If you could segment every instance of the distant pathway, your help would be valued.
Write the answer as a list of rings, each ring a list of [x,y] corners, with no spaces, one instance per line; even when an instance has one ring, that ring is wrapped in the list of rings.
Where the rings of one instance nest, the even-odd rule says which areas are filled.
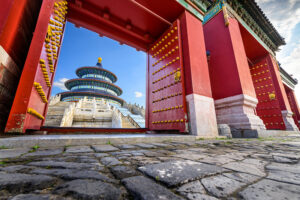
[[[62,148],[46,149],[37,146],[32,149],[6,149],[3,145],[0,150],[0,200],[8,199],[19,200],[45,200],[82,199],[112,199],[175,200],[179,199],[200,200],[229,199],[269,200],[283,199],[292,200],[300,199],[300,137],[279,137],[267,139],[229,140],[199,140],[195,142],[177,142],[97,145],[87,146],[69,146]]]

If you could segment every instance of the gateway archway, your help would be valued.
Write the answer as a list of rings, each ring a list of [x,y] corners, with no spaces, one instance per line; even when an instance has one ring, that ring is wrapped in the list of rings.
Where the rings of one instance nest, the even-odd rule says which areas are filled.
[[[190,13],[176,1],[172,0],[159,1],[133,0],[112,1],[108,0],[88,0],[84,1],[76,0],[44,0],[41,7],[35,30],[19,84],[12,108],[9,116],[5,132],[26,132],[26,130],[39,130],[43,124],[50,95],[66,21],[70,21],[79,27],[83,27],[133,47],[139,50],[145,51],[148,55],[147,68],[146,126],[150,130],[175,130],[187,133],[191,128],[199,132],[199,127],[188,122],[197,121],[193,119],[202,116],[195,112],[196,102],[194,94],[200,94],[211,97],[211,93],[205,51],[202,27],[202,22]],[[204,99],[205,103],[209,105],[202,115],[203,119],[210,122],[211,127],[205,126],[203,133],[217,134],[215,115],[213,107],[213,100]],[[192,54],[197,55],[198,59],[191,59]],[[205,116],[208,112],[210,116]]]
[[[296,125],[298,118],[292,116],[299,110],[294,102],[294,95],[288,93],[283,84],[293,89],[298,82],[278,66],[274,55],[278,47],[285,44],[284,40],[268,20],[254,0],[249,1],[201,0],[87,0],[40,0],[35,1],[25,0],[18,4],[16,0],[6,0],[0,10],[0,62],[0,107],[5,111],[0,114],[0,130],[8,117],[5,132],[24,132],[29,129],[39,130],[43,124],[55,72],[66,20],[79,27],[83,27],[147,53],[147,81],[146,126],[150,131],[173,130],[184,132],[203,137],[214,137],[218,135],[217,124],[226,124],[233,128],[254,130],[275,129],[298,130]],[[207,63],[206,47],[210,56],[210,67]],[[19,83],[15,96],[15,89],[18,81]],[[271,114],[272,109],[277,112]],[[205,34],[204,43],[203,25]]]

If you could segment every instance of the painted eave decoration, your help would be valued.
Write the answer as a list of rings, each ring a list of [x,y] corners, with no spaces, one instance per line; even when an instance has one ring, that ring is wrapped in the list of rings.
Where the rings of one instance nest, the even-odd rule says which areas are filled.
[[[229,5],[232,10],[237,13],[242,20],[248,25],[261,40],[274,52],[278,50],[279,46],[286,44],[284,38],[280,35],[258,5],[254,0],[218,0],[213,3],[209,9],[205,14],[203,23],[206,23],[217,14],[222,10],[222,8],[225,4]]]

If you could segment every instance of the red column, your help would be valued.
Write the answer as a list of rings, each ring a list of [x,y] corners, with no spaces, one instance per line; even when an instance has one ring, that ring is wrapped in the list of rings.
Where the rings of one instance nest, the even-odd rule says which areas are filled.
[[[295,93],[293,90],[290,90],[289,96],[290,96],[291,101],[290,105],[291,103],[291,108],[294,115],[293,116],[295,123],[297,126],[299,130],[300,128],[300,111],[298,103],[296,98]]]
[[[293,112],[292,112],[288,99],[280,74],[279,67],[275,59],[270,55],[269,54],[266,58],[270,66],[270,70],[274,84],[276,94],[276,98],[278,99],[282,114],[283,119],[287,130],[299,131],[292,117]]]
[[[184,62],[185,70],[185,74],[186,80],[185,78],[186,93],[187,95],[191,94],[195,94],[202,95],[208,97],[212,97],[211,87],[209,74],[204,37],[202,23],[201,21],[197,19],[189,13],[185,12],[182,16],[181,19],[183,50]]]
[[[258,101],[257,100],[250,72],[247,58],[238,21],[232,18],[229,19],[229,25],[226,27],[222,11],[204,25],[205,42],[207,50],[210,51],[211,56],[209,69],[210,73],[212,89],[212,93],[215,100],[215,104],[217,113],[217,119],[219,124],[228,124],[233,127],[241,129],[266,129],[261,119],[256,115],[254,110]]]
[[[291,99],[293,106],[292,110],[299,122],[300,118],[300,111],[298,103],[296,98],[295,93],[293,90],[290,90],[290,93],[289,93],[291,97]]]
[[[279,101],[280,106],[281,110],[286,110],[291,111],[291,108],[288,101],[288,98],[285,91],[280,74],[279,68],[277,62],[273,59],[271,55],[268,55],[266,58],[268,63],[270,64],[270,70],[276,91],[276,95]]]
[[[294,121],[298,128],[300,128],[300,123],[299,125],[300,117],[300,112],[297,100],[296,101],[296,97],[294,91],[285,85],[284,86],[285,90],[288,97],[289,103],[291,107],[291,109],[293,113],[293,117]]]
[[[189,127],[191,134],[206,137],[215,137],[218,135],[217,128],[215,111],[213,98],[212,97],[209,73],[207,61],[202,22],[187,11],[186,10],[180,18],[182,39],[182,48],[183,52],[185,84],[187,105],[188,109]]]
[[[238,22],[234,19],[229,19],[230,23],[227,28],[224,21],[223,12],[220,13],[204,25],[205,40],[207,49],[210,51],[211,55],[210,67],[211,81],[213,96],[216,100],[224,98],[241,94],[245,94],[255,98],[256,97],[254,88],[252,83],[252,81],[246,54]]]

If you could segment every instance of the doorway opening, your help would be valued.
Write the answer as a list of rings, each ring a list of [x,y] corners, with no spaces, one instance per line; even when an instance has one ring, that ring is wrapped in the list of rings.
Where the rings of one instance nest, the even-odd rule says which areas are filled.
[[[276,64],[270,54],[248,31],[245,27],[240,24],[240,28],[245,50],[248,61],[250,71],[252,79],[253,84],[258,102],[256,109],[257,114],[263,121],[266,129],[271,130],[286,130],[281,111],[280,104],[278,97],[279,95],[276,93],[278,89],[276,84],[277,80],[273,80],[275,71],[273,69]]]
[[[83,28],[77,27],[68,21],[65,28],[64,39],[61,46],[60,55],[56,69],[56,74],[54,79],[52,92],[43,128],[65,127],[82,128],[101,128],[108,129],[110,128],[119,129],[123,128],[128,129],[145,128],[145,110],[146,78],[146,53],[135,49],[126,45],[121,45],[115,41],[105,37],[101,37],[96,33]]]
[[[179,17],[186,11],[179,3],[173,0],[166,0],[162,3],[158,0],[149,1],[141,0],[130,0],[114,2],[107,0],[88,0],[84,1],[78,0],[50,0],[43,1],[36,28],[18,88],[5,131],[10,132],[19,132],[24,133],[28,130],[41,130],[42,125],[44,124],[52,88],[63,36],[66,22],[71,22],[77,27],[82,27],[96,33],[132,47],[136,49],[147,53],[146,85],[145,128],[151,130],[173,130],[187,132],[187,112],[185,100],[182,51],[180,36],[180,24]],[[134,73],[129,70],[125,73]],[[92,102],[93,99],[86,98]],[[118,66],[124,68],[127,66]]]

